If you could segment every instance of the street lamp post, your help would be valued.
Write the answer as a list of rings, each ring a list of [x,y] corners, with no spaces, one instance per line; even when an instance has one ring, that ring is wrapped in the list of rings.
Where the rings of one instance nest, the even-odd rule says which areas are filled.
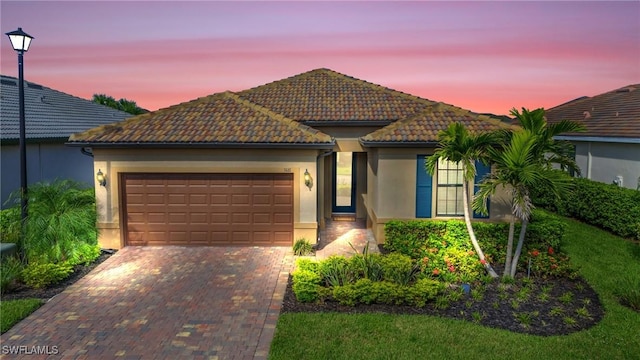
[[[21,215],[23,225],[27,216],[28,210],[27,175],[26,162],[26,143],[24,91],[23,58],[23,54],[28,51],[31,42],[33,37],[24,32],[21,27],[17,30],[6,33],[10,40],[13,48],[18,53],[19,93],[19,142],[20,164]]]

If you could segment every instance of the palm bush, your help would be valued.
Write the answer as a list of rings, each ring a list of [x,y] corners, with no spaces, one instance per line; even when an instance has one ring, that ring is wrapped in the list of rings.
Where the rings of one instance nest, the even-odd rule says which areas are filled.
[[[65,261],[84,257],[84,254],[75,254],[79,251],[85,253],[87,249],[81,244],[87,244],[95,247],[97,243],[96,213],[94,190],[71,180],[61,180],[48,184],[43,182],[29,186],[29,207],[24,238],[17,241],[19,252],[24,256],[28,263],[59,263]],[[19,234],[20,221],[19,216],[6,224],[7,231],[13,234]],[[14,199],[20,198],[14,195]]]

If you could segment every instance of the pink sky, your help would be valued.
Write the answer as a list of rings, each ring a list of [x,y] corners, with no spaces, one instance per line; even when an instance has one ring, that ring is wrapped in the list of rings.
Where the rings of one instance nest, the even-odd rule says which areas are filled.
[[[1,31],[5,33],[20,27],[35,38],[25,58],[25,79],[87,99],[97,92],[133,100],[143,107],[153,110],[225,90],[242,90],[318,68],[327,68],[365,80],[436,101],[441,101],[479,112],[507,114],[512,107],[551,107],[583,95],[591,96],[640,81],[640,2],[234,2],[190,2],[164,1],[112,2],[4,1],[0,3]],[[17,77],[17,57],[6,36],[1,35],[1,74]]]

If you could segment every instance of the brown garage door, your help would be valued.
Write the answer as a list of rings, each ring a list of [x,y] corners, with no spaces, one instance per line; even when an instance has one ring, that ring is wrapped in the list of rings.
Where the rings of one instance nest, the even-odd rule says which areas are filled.
[[[293,237],[293,174],[122,174],[124,220],[125,245],[240,245],[291,246]]]

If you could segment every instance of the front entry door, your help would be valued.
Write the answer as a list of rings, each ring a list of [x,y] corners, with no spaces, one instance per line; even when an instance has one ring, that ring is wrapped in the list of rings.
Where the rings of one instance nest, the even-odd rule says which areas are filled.
[[[356,154],[352,152],[337,152],[333,158],[333,173],[332,186],[333,190],[332,211],[335,213],[355,213],[356,209],[355,203],[356,191]]]

